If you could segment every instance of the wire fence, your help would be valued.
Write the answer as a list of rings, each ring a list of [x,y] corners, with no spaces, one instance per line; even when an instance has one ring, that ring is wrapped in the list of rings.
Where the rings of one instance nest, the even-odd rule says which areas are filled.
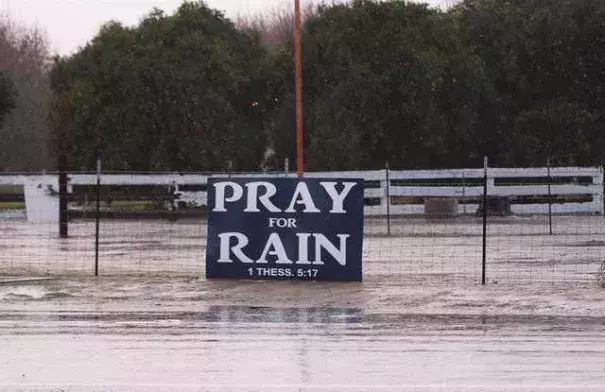
[[[551,191],[560,185],[554,181],[539,185],[549,187],[550,195],[545,206],[542,200],[533,200],[536,211],[530,212],[527,201],[504,197],[488,186],[496,179],[490,174],[485,180],[480,172],[472,182],[465,175],[464,196],[418,196],[418,192],[401,192],[402,179],[393,173],[387,173],[385,191],[373,192],[379,188],[368,181],[367,210],[377,207],[372,197],[380,193],[388,202],[379,213],[366,213],[364,225],[363,263],[364,279],[380,279],[386,282],[453,284],[457,283],[492,284],[561,283],[579,285],[599,284],[605,259],[605,217],[602,212],[602,180],[580,186],[601,188],[601,193],[580,201],[575,194],[564,199]],[[13,276],[34,274],[73,275],[122,275],[166,274],[203,277],[205,272],[206,223],[204,201],[194,203],[181,195],[188,192],[202,194],[205,190],[201,183],[178,184],[170,179],[159,185],[94,185],[90,179],[83,185],[70,185],[69,194],[67,235],[62,239],[57,219],[44,219],[56,216],[59,203],[54,182],[46,187],[41,180],[28,177],[21,185],[0,186],[0,257],[0,274]],[[404,185],[431,192],[453,186],[451,181],[422,179],[421,184]],[[582,203],[600,206],[595,212],[582,211]],[[576,205],[579,212],[569,211],[569,203]],[[45,200],[36,203],[36,197]]]

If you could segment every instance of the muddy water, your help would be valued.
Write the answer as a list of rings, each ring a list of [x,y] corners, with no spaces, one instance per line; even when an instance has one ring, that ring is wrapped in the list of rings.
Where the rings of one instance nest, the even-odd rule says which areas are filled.
[[[605,259],[605,221],[602,216],[565,217],[557,215],[554,219],[554,235],[550,236],[546,217],[518,217],[491,220],[488,227],[487,278],[490,283],[507,284],[546,282],[555,283],[583,284],[596,282],[599,268]],[[392,219],[392,236],[386,237],[387,227],[383,219],[367,219],[364,225],[363,278],[389,277],[404,282],[480,283],[482,272],[482,220],[470,219],[432,222],[421,219]],[[102,275],[122,275],[135,274],[141,276],[175,274],[186,276],[203,276],[205,269],[206,224],[202,220],[164,221],[129,221],[110,220],[101,222],[101,235],[99,247],[99,270]],[[70,222],[68,239],[59,239],[56,224],[35,224],[13,219],[0,219],[0,274],[22,275],[43,274],[78,276],[91,276],[95,268],[95,223],[91,221]]]
[[[192,390],[231,391],[265,390],[286,391],[412,390],[466,391],[493,390],[604,390],[605,380],[605,318],[587,317],[543,316],[419,315],[368,313],[356,308],[319,308],[303,309],[236,306],[201,306],[193,311],[73,311],[67,310],[31,311],[7,310],[0,312],[0,390],[129,391],[133,390],[186,391]]]

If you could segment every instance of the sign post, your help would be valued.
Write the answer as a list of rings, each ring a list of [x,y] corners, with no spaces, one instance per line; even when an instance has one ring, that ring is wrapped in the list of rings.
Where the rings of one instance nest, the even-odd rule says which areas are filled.
[[[206,278],[270,279],[291,280],[342,281],[362,281],[363,205],[364,181],[359,179],[271,178],[210,178],[208,185],[208,233],[206,255]]]
[[[302,177],[304,172],[303,121],[303,96],[302,92],[303,88],[302,71],[301,34],[301,23],[300,0],[294,0],[295,5],[294,16],[294,30],[293,37],[294,41],[295,69],[295,96],[296,118],[297,161],[297,173],[299,177]]]

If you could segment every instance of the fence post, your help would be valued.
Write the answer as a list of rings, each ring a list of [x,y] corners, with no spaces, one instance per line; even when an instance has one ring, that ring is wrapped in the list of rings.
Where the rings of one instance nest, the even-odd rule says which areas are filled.
[[[466,215],[467,211],[466,210],[466,190],[465,192],[466,184],[466,174],[464,170],[462,172],[462,201],[463,211],[463,215]]]
[[[99,272],[99,247],[100,225],[100,200],[101,194],[100,190],[101,180],[101,160],[100,155],[97,155],[96,166],[96,206],[95,229],[95,276],[98,276]]]
[[[68,238],[68,198],[67,187],[68,183],[67,172],[67,161],[66,156],[62,153],[59,157],[58,167],[59,169],[59,234],[60,238]]]
[[[549,234],[553,236],[552,219],[552,203],[551,182],[551,173],[550,162],[550,158],[548,158],[547,161],[547,175],[548,197],[548,205],[549,227]]]
[[[386,186],[385,190],[386,200],[386,204],[387,226],[387,232],[388,236],[391,236],[391,230],[390,207],[391,202],[390,191],[390,173],[389,162],[387,161],[385,165],[385,172]]]
[[[171,215],[170,220],[175,221],[177,220],[177,215],[176,217],[177,209],[177,202],[176,202],[179,189],[175,179],[173,179],[171,184],[169,188],[170,200],[170,207]]]
[[[486,155],[484,158],[484,178],[483,201],[483,232],[482,255],[482,285],[486,285],[486,261],[487,239],[487,226],[488,194],[488,158]]]

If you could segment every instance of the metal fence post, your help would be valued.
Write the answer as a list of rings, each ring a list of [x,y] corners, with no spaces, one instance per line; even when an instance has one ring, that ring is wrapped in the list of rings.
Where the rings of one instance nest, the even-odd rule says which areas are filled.
[[[101,194],[100,190],[101,180],[101,159],[98,154],[96,164],[96,206],[95,229],[95,276],[98,276],[99,272],[99,247],[100,225],[100,200]]]
[[[482,255],[482,285],[486,285],[486,261],[487,239],[487,227],[488,193],[488,158],[486,155],[484,158],[484,178],[483,201],[483,232]]]
[[[463,171],[462,174],[462,201],[463,211],[463,215],[466,215],[467,211],[466,210],[466,189],[465,191],[466,185],[466,178],[465,171]]]
[[[391,236],[391,230],[390,207],[391,202],[390,191],[390,170],[388,160],[385,165],[385,172],[386,186],[385,190],[386,198],[386,202],[387,224],[387,232],[388,236]]]
[[[550,158],[548,158],[547,161],[547,175],[548,197],[548,205],[549,227],[549,234],[553,236],[552,219],[552,203],[551,182],[551,173],[550,162]]]
[[[59,238],[68,238],[68,188],[67,165],[67,160],[65,155],[61,154],[59,157],[59,166],[58,164],[59,172]]]

